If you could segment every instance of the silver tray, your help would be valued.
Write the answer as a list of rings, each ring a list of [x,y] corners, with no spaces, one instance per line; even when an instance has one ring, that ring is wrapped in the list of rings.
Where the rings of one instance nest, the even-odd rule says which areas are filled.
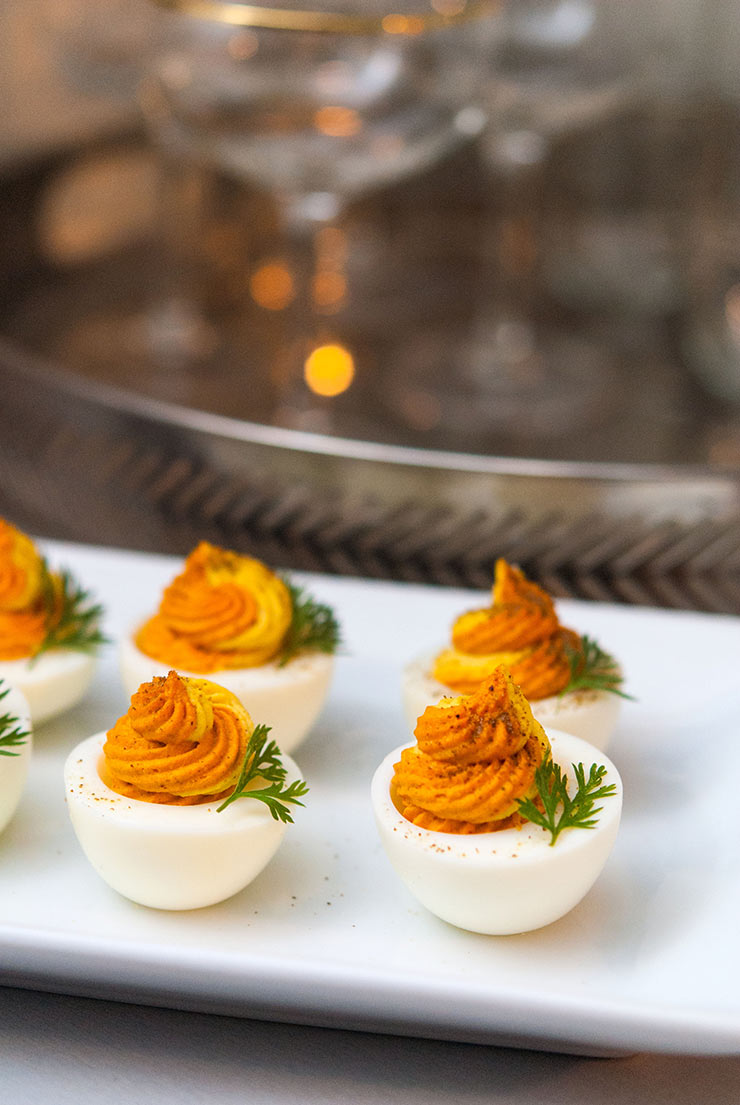
[[[0,416],[0,510],[25,527],[50,536],[157,551],[186,552],[200,537],[255,553],[270,562],[307,570],[464,586],[488,586],[495,557],[501,555],[520,564],[556,595],[731,613],[740,611],[740,472],[703,466],[606,464],[492,457],[386,445],[278,428],[189,409],[88,380],[32,358],[12,343],[0,343],[0,388],[5,398]]]

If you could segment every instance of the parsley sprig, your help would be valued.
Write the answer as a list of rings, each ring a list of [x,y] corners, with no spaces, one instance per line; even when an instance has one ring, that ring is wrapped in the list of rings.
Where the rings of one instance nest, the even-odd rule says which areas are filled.
[[[621,689],[623,677],[617,661],[608,653],[591,637],[585,635],[580,638],[580,645],[566,642],[566,650],[570,668],[569,682],[560,693],[561,695],[576,690],[596,690],[608,692],[627,699],[633,698]]]
[[[89,653],[108,641],[99,628],[103,612],[102,606],[93,602],[89,592],[84,589],[67,570],[52,574],[44,560],[42,571],[42,596],[47,616],[47,632],[35,656],[54,648],[72,649]]]
[[[26,743],[31,734],[22,728],[17,717],[7,712],[0,714],[0,756],[18,756],[19,752],[11,750]],[[0,702],[9,695],[10,687],[0,690]]]
[[[280,666],[284,665],[301,651],[310,650],[328,653],[334,653],[339,646],[341,638],[339,624],[331,607],[318,602],[301,588],[286,580],[292,603],[292,614],[291,623],[285,638],[279,661]]]
[[[273,818],[284,823],[292,823],[293,819],[285,803],[304,806],[299,799],[308,793],[308,785],[302,780],[296,780],[286,787],[285,782],[287,772],[280,759],[280,751],[275,741],[267,741],[270,726],[257,725],[250,737],[245,753],[244,761],[234,790],[217,809],[219,813],[239,798],[251,798],[264,802],[269,808]],[[266,788],[253,785],[260,782],[269,784]]]
[[[576,794],[571,797],[568,790],[568,780],[559,766],[549,755],[535,771],[535,783],[543,809],[538,806],[533,798],[519,800],[519,812],[530,821],[542,827],[551,833],[550,847],[554,845],[561,832],[568,828],[593,829],[603,808],[595,806],[596,802],[617,793],[616,784],[601,785],[607,770],[604,765],[591,764],[587,779],[583,764],[573,765],[576,782]]]

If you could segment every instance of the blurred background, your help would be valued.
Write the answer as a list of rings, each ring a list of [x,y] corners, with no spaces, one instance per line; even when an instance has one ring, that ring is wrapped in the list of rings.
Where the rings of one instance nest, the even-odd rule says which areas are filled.
[[[154,551],[184,552],[203,536],[286,567],[487,587],[496,555],[507,555],[561,595],[740,612],[740,9],[730,0],[505,0],[386,4],[372,0],[256,7],[208,0],[5,0],[0,17],[6,49],[0,136],[0,512],[37,534]]]

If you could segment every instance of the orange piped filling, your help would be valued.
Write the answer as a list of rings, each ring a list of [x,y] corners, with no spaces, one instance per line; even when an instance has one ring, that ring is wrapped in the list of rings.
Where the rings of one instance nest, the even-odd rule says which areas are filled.
[[[29,537],[4,520],[0,518],[0,660],[6,661],[30,658],[38,652],[54,620],[45,602],[43,591],[44,567],[43,559]],[[57,576],[50,576],[54,586],[59,582]]]
[[[135,638],[136,646],[147,655],[174,668],[205,674],[228,669],[254,667],[270,662],[279,654],[292,619],[292,604],[288,587],[260,561],[202,542],[186,559],[183,570],[165,590],[157,613],[140,628]]]
[[[395,803],[407,819],[418,826],[436,831],[469,834],[494,831],[522,823],[518,810],[518,801],[535,794],[535,772],[549,750],[549,741],[540,724],[533,718],[529,704],[503,665],[495,669],[472,696],[443,699],[438,706],[428,706],[418,721],[415,733],[417,745],[404,751],[395,767],[392,788]]]
[[[41,594],[43,567],[42,559],[30,538],[3,519],[0,519],[0,610],[7,612],[22,612],[32,607]]]
[[[0,610],[0,660],[7,661],[32,658],[38,651],[47,633],[47,620],[46,613],[44,609],[26,612],[8,612]]]
[[[132,697],[129,709],[108,732],[104,748],[103,780],[113,790],[125,796],[149,802],[178,805],[189,805],[218,800],[230,793],[237,782],[249,739],[254,728],[249,714],[232,693],[207,680],[185,678],[172,671],[165,677],[157,677],[141,686]]]
[[[472,694],[490,668],[504,663],[528,699],[534,701],[560,693],[568,684],[571,674],[567,645],[578,645],[578,635],[560,625],[552,600],[543,589],[525,577],[522,571],[499,558],[496,565],[491,607],[462,614],[455,622],[452,633],[452,647],[441,652],[435,660],[432,674],[436,680],[460,694]]]

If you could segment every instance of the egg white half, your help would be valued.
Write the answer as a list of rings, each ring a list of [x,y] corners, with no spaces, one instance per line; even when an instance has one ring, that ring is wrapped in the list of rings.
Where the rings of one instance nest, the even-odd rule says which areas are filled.
[[[264,868],[276,852],[284,836],[286,824],[274,819],[264,802],[241,798],[218,814],[219,801],[195,806],[173,806],[130,799],[114,792],[102,781],[99,771],[106,736],[104,732],[88,738],[71,751],[65,763],[64,778],[67,805],[72,824],[83,851],[98,875],[119,894],[142,905],[165,910],[189,910],[208,906],[227,899],[246,887]],[[301,777],[298,767],[288,756],[281,756],[289,782]]]
[[[19,727],[30,734],[23,744],[9,748],[10,755],[0,755],[0,832],[4,829],[13,816],[19,804],[26,781],[32,752],[31,719],[28,703],[20,691],[6,682],[0,682],[0,692],[8,691],[0,701],[0,714],[7,714],[18,719]]]
[[[616,727],[622,703],[620,696],[606,691],[576,690],[567,693],[529,702],[534,717],[546,728],[550,727],[576,735],[602,751],[607,748]],[[456,692],[437,681],[430,675],[438,651],[417,658],[404,667],[402,678],[402,693],[404,713],[411,731],[415,729],[417,721],[428,705],[438,703],[443,696],[454,696]]]
[[[391,801],[390,788],[394,767],[405,744],[388,755],[377,769],[371,785],[371,799],[379,835],[390,862],[411,893],[433,914],[459,928],[490,935],[506,935],[536,930],[561,918],[579,903],[600,875],[617,836],[622,806],[622,784],[617,770],[603,753],[568,733],[548,731],[554,759],[569,776],[570,790],[574,792],[572,764],[583,763],[587,774],[593,762],[607,767],[603,785],[614,783],[618,793],[597,803],[602,807],[595,829],[565,829],[551,848],[549,832],[531,823],[498,832],[463,836],[420,829],[404,818]]]
[[[298,655],[283,666],[273,662],[251,668],[222,670],[204,675],[178,669],[181,676],[193,678],[206,678],[233,692],[241,701],[255,722],[271,726],[270,739],[275,741],[282,752],[291,753],[305,739],[318,717],[327,696],[334,668],[334,655],[318,652],[305,652]],[[136,647],[132,635],[127,635],[120,643],[119,658],[122,680],[128,695],[133,695],[142,683],[149,682],[155,676],[166,676],[172,666],[153,660]]]
[[[0,678],[18,688],[27,700],[32,721],[35,726],[71,708],[84,696],[92,680],[95,668],[95,657],[87,653],[70,649],[52,649],[31,660],[0,661]]]

